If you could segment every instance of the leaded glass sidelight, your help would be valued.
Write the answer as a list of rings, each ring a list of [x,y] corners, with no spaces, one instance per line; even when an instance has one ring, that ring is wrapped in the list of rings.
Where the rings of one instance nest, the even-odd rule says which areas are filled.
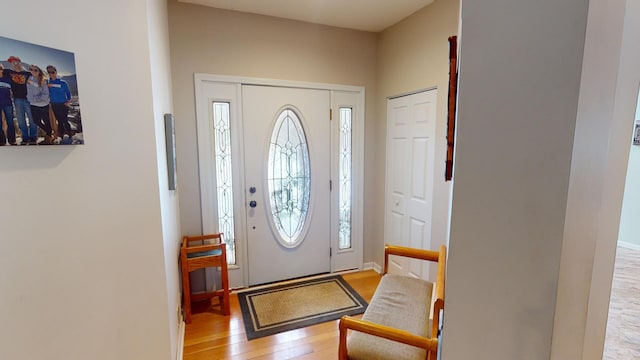
[[[219,232],[223,233],[223,238],[227,246],[227,264],[236,264],[236,256],[234,230],[234,216],[232,178],[231,145],[229,109],[231,104],[224,102],[214,102],[213,107],[214,129],[214,140],[215,146],[214,151],[216,166],[216,173],[218,220]]]
[[[339,223],[338,227],[339,237],[339,250],[348,249],[352,247],[351,236],[351,212],[352,204],[351,200],[352,188],[352,108],[340,108],[340,133],[339,156]]]
[[[269,149],[268,170],[268,186],[272,216],[273,221],[279,235],[280,242],[287,247],[295,247],[301,242],[302,238],[301,234],[304,227],[308,212],[310,195],[310,170],[309,153],[305,134],[299,116],[291,109],[285,109],[279,114],[273,130]]]

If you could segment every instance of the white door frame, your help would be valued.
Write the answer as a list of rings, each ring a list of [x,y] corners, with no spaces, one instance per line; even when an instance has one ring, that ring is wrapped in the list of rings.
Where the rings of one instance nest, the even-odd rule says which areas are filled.
[[[364,87],[333,84],[231,76],[194,73],[194,79],[196,106],[196,115],[199,165],[202,226],[202,233],[218,232],[215,168],[215,161],[213,157],[213,125],[210,120],[209,104],[213,101],[231,101],[231,117],[235,113],[236,119],[231,119],[232,129],[231,133],[234,191],[234,214],[237,264],[229,267],[230,286],[235,288],[248,286],[247,262],[246,205],[246,185],[244,179],[244,151],[242,120],[242,100],[241,91],[242,85],[256,85],[329,90],[331,94],[331,104],[334,114],[338,113],[336,106],[344,105],[344,99],[351,95],[354,112],[352,153],[353,173],[352,180],[353,188],[352,211],[352,248],[338,252],[337,219],[332,209],[331,226],[333,255],[331,259],[331,271],[344,270],[338,259],[348,257],[355,263],[351,268],[362,269],[363,263],[363,203],[364,157],[364,107],[365,91]],[[331,180],[337,184],[337,164],[332,163]],[[220,93],[211,94],[211,85],[219,85],[227,90]],[[334,117],[331,128],[332,135],[339,130]],[[332,196],[331,209],[337,208],[336,196]],[[332,145],[332,149],[338,148]]]

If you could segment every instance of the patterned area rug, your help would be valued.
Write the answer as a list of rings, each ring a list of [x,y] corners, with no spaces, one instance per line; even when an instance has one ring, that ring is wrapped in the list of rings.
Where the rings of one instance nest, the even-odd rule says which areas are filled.
[[[363,313],[368,304],[340,275],[292,283],[238,293],[247,339],[250,340],[337,319],[345,315],[354,315]]]

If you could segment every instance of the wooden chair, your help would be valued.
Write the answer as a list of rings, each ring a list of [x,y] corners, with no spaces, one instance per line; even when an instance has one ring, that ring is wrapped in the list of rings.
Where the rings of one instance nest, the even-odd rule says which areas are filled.
[[[186,324],[191,323],[191,301],[200,301],[214,297],[218,297],[223,315],[230,315],[229,291],[227,263],[226,256],[226,245],[223,241],[223,237],[222,233],[199,236],[184,236],[180,252],[180,256],[183,290],[183,304]],[[216,291],[195,294],[191,294],[189,275],[190,272],[209,267],[220,267],[221,281],[222,288]],[[191,245],[189,244],[196,241],[202,243],[198,245]]]
[[[366,311],[361,320],[344,315],[339,322],[339,347],[338,360],[383,359],[408,359],[433,360],[437,358],[440,343],[439,334],[442,325],[441,318],[444,308],[444,294],[446,263],[446,248],[443,244],[438,251],[434,251],[387,245],[385,247],[383,276]],[[393,255],[425,260],[439,263],[435,284],[418,279],[395,275],[387,275],[389,255]],[[418,328],[420,333],[407,331],[407,327]],[[349,342],[347,335],[348,330],[355,332]],[[429,283],[428,291],[420,290],[425,283]],[[403,343],[412,347],[409,351]],[[413,307],[406,304],[416,302]],[[398,290],[402,288],[406,293]]]

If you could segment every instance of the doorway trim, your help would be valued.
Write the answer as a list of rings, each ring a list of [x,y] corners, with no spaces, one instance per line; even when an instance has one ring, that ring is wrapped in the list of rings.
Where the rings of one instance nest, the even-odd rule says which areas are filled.
[[[232,103],[231,112],[235,112],[236,119],[232,121],[231,139],[232,147],[234,212],[236,249],[236,265],[228,267],[231,287],[236,288],[248,286],[248,263],[246,223],[247,224],[245,207],[247,203],[246,186],[244,179],[244,145],[242,123],[242,97],[241,90],[243,85],[253,85],[328,90],[331,94],[331,110],[336,114],[346,95],[352,99],[352,105],[355,111],[353,119],[352,136],[352,218],[351,229],[352,249],[338,251],[338,226],[337,207],[337,196],[332,195],[338,191],[332,192],[331,207],[331,246],[333,250],[331,260],[331,272],[348,269],[336,267],[339,256],[354,258],[354,264],[350,269],[363,269],[363,207],[364,173],[364,129],[365,87],[357,86],[274,79],[195,73],[194,76],[200,193],[202,225],[202,233],[218,232],[215,168],[215,160],[213,156],[213,127],[210,120],[209,105],[212,101],[228,101]],[[217,84],[228,89],[227,94],[212,96],[205,86]],[[331,124],[331,150],[335,150],[333,134],[340,130],[335,114]],[[338,165],[336,160],[331,162],[331,183],[337,183]],[[332,158],[338,155],[332,153]]]

